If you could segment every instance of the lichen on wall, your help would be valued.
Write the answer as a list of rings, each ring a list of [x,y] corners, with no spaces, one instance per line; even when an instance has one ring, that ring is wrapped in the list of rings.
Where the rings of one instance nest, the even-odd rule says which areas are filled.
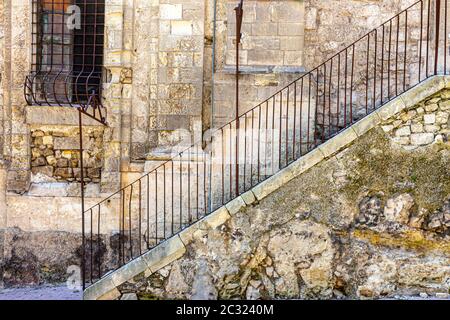
[[[406,126],[425,124],[428,115],[446,112],[447,91],[443,91],[381,124],[356,140],[348,147],[318,164],[261,201],[243,209],[224,224],[215,229],[196,231],[183,257],[151,275],[143,273],[118,288],[122,294],[134,292],[142,299],[202,298],[217,299],[247,298],[252,299],[271,299],[275,298],[306,299],[393,298],[397,296],[419,296],[448,297],[450,286],[450,153],[449,133],[444,122],[439,122],[439,130],[433,132],[434,137],[427,143],[406,147],[398,141],[396,132]],[[433,102],[441,107],[427,107]],[[386,126],[393,126],[392,130],[386,130]]]

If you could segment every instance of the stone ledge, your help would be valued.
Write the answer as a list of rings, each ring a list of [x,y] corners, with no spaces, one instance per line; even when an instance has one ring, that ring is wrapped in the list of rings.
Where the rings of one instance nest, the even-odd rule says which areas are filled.
[[[155,272],[181,257],[186,251],[185,246],[178,235],[177,235],[163,242],[142,256],[142,258],[146,263],[149,268],[153,274]]]
[[[339,133],[339,134],[319,146],[318,148],[323,154],[325,158],[329,157],[342,149],[358,138],[356,131],[354,130],[352,126]]]
[[[159,270],[184,255],[186,251],[185,246],[178,235],[165,241],[146,253],[134,260],[121,267],[121,268],[109,274],[84,290],[84,300],[100,300],[105,299],[109,300],[118,298],[120,294],[116,288],[137,275],[147,270],[153,273]]]
[[[117,290],[115,285],[112,279],[112,274],[110,274],[95,283],[84,290],[83,297],[84,300],[98,300],[99,298],[108,294],[115,289]]]
[[[381,118],[375,110],[374,112],[368,115],[353,125],[354,130],[358,136],[362,136],[363,135],[376,126],[382,122]]]
[[[26,117],[27,124],[34,125],[46,125],[69,126],[78,126],[78,112],[76,108],[67,107],[47,106],[32,106],[27,108],[27,112]],[[102,125],[98,122],[94,120],[87,116],[83,116],[83,126],[96,126],[101,127]]]
[[[225,205],[212,213],[208,215],[199,221],[188,227],[179,233],[179,237],[184,244],[186,246],[193,241],[194,237],[199,234],[203,234],[205,232],[209,229],[214,229],[222,225],[228,221],[232,217]]]
[[[243,198],[240,196],[239,196],[224,206],[227,208],[227,209],[230,215],[233,215],[240,211],[241,209],[247,205]]]

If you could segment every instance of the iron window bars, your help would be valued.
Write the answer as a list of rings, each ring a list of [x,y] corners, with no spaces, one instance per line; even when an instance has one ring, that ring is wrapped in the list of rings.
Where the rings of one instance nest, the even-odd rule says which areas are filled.
[[[25,97],[28,105],[69,106],[79,108],[84,113],[103,123],[106,123],[106,111],[101,103],[101,92],[104,38],[105,0],[32,0],[32,58],[31,73],[26,77],[25,88]]]

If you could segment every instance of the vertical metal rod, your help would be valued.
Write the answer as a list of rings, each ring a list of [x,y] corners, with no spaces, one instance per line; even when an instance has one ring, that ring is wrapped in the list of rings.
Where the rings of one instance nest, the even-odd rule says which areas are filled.
[[[243,171],[244,177],[243,176],[244,187],[244,191],[248,191],[246,189],[246,182],[247,160],[247,113],[245,113],[244,116],[244,165]]]
[[[290,92],[290,88],[288,85],[287,89],[286,108],[286,122],[285,131],[286,129],[285,136],[285,141],[286,139],[285,146],[286,150],[285,151],[286,158],[285,160],[286,166],[288,165],[289,153],[289,143],[288,145],[289,139],[288,140],[289,130],[289,106]]]
[[[443,51],[444,55],[444,75],[447,75],[447,36],[448,38],[447,31],[447,25],[448,9],[447,0],[445,0],[444,3],[444,47]]]
[[[427,21],[427,36],[426,55],[426,78],[428,77],[429,73],[429,58],[430,40],[430,28],[431,10],[431,1],[433,0],[428,0],[428,4]]]
[[[407,60],[407,53],[408,35],[408,12],[406,9],[405,14],[405,29],[404,34],[405,32],[404,49],[404,63],[403,82],[403,91],[406,91],[406,72],[407,64],[406,66]]]
[[[376,28],[375,30],[375,35],[374,62],[374,72],[373,97],[373,110],[377,109],[376,108],[376,84],[377,82],[376,83],[377,76],[376,78],[377,72],[377,65],[378,51],[377,53],[378,47],[378,32]]]
[[[85,271],[86,266],[85,264],[86,260],[85,253],[86,246],[85,233],[85,202],[84,179],[84,174],[83,151],[83,144],[82,121],[82,113],[80,108],[78,109],[79,117],[79,141],[80,163],[80,167],[81,173],[80,171],[81,197],[81,203],[82,225],[82,259],[81,263],[82,269],[82,281],[83,291],[85,288],[85,275],[86,269]]]
[[[366,114],[368,114],[368,96],[369,78],[369,64],[370,46],[370,32],[367,36],[367,49],[366,56],[367,54],[366,67],[366,94],[365,101],[366,107],[365,105],[366,110]]]
[[[257,159],[258,163],[257,167],[258,173],[257,172],[258,178],[258,184],[260,181],[260,157],[261,133],[261,117],[262,119],[261,110],[261,104],[259,107],[258,117],[259,116],[258,134],[258,155]]]
[[[355,44],[353,44],[352,49],[352,66],[351,70],[350,89],[350,124],[354,123],[353,122],[353,92],[354,78],[355,60]]]
[[[435,58],[434,75],[437,75],[438,73],[438,66],[439,52],[439,48],[440,28],[440,16],[441,4],[441,0],[436,0],[436,28],[435,33],[436,31],[435,54]]]
[[[338,78],[337,81],[337,104],[336,123],[336,131],[338,131],[339,127],[339,122],[340,122],[339,118],[340,114],[340,94],[341,88],[340,90],[341,84],[340,85],[341,71],[341,53],[339,53],[338,56],[338,67],[337,74]]]
[[[381,86],[380,90],[381,100],[381,105],[383,104],[384,96],[383,84],[384,80],[384,60],[385,42],[385,26],[383,23],[382,28],[382,39],[381,52],[382,56],[381,61]]]
[[[387,99],[389,102],[391,95],[390,97],[391,89],[391,54],[392,36],[392,20],[391,18],[389,25],[389,38],[388,57],[388,71],[387,69],[388,75],[388,83],[387,90],[388,88],[387,95],[388,93]]]
[[[296,126],[297,108],[297,80],[294,84],[294,112],[293,119],[294,123],[293,130],[293,160],[296,160]]]
[[[421,6],[420,11],[421,16],[420,23],[420,32],[419,51],[419,57],[418,76],[418,82],[422,81],[421,80],[422,62],[423,41],[423,25],[424,15],[423,17],[424,9],[423,11],[424,7],[423,1],[420,2]]]
[[[395,71],[395,88],[396,96],[398,96],[398,67],[399,49],[399,44],[400,26],[400,15],[398,15],[397,17],[397,21],[396,40],[396,55],[395,66],[396,64]]]
[[[240,128],[239,119],[239,45],[241,41],[241,31],[243,15],[243,0],[241,0],[240,4],[235,8],[236,14],[236,112],[236,122],[235,153],[236,151],[235,159],[236,163],[235,164],[236,180],[235,182],[236,196],[240,195],[239,194],[239,126]],[[230,198],[233,196],[230,194]]]

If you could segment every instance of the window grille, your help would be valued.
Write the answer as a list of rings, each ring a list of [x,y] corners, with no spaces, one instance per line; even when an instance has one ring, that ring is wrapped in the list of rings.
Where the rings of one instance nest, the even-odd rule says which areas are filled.
[[[81,107],[85,112],[90,106],[101,111],[101,90],[104,40],[105,0],[32,0],[32,61],[31,72],[26,79],[25,88],[25,96],[28,104]]]

